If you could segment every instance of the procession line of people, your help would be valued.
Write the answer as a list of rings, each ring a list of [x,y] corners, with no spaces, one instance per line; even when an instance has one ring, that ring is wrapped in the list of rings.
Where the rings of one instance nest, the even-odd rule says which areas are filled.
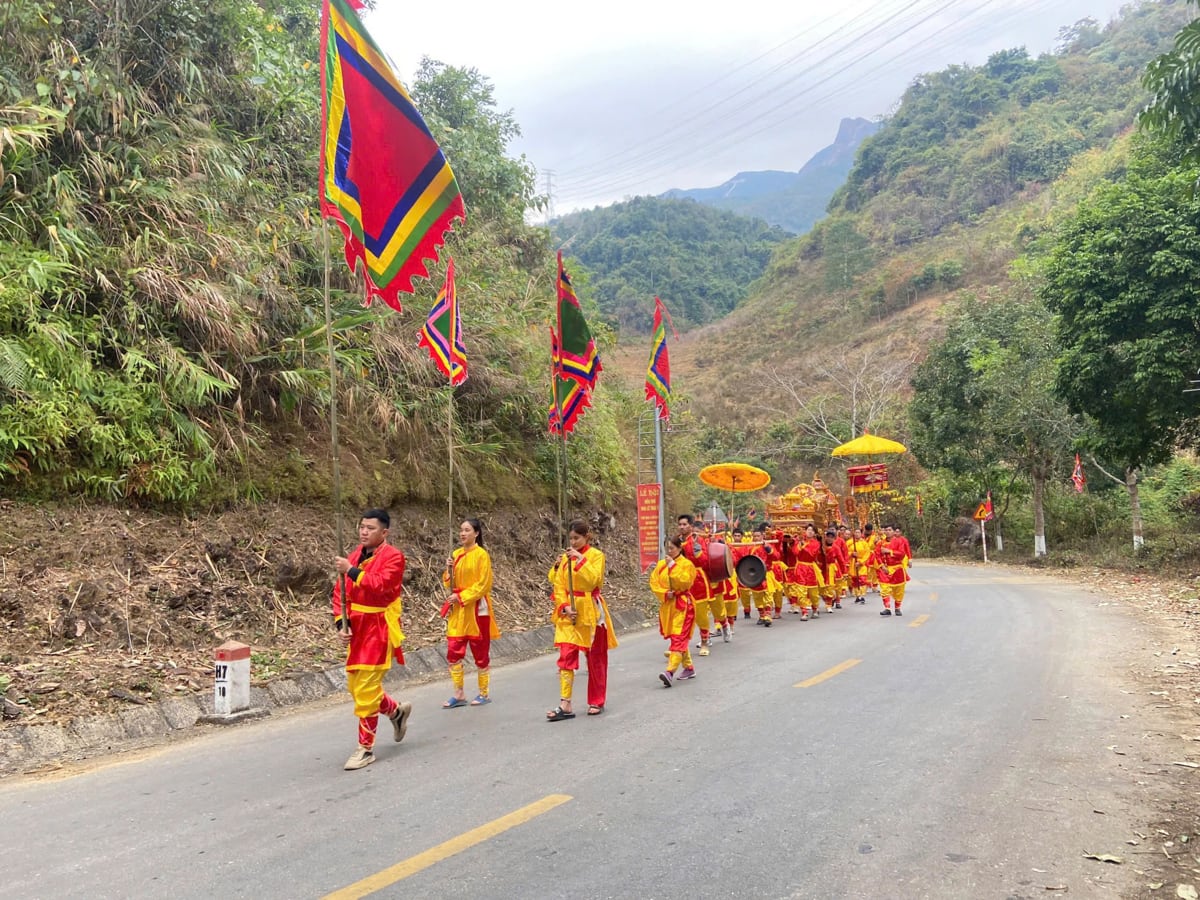
[[[869,524],[864,529],[832,528],[819,537],[812,524],[796,537],[763,527],[720,535],[738,561],[751,554],[761,557],[766,575],[758,586],[737,585],[736,576],[713,580],[705,567],[713,536],[697,529],[695,517],[688,513],[677,517],[678,532],[649,576],[649,587],[659,601],[659,630],[667,643],[665,668],[657,678],[666,688],[697,676],[690,640],[698,630],[697,656],[710,656],[714,638],[732,642],[739,613],[748,621],[754,608],[757,624],[768,627],[782,616],[785,606],[804,622],[841,608],[845,597],[864,604],[869,590],[880,590],[884,616],[901,615],[912,550],[898,527],[889,524],[880,538]],[[413,706],[386,694],[382,680],[394,662],[403,665],[402,590],[406,561],[403,553],[387,541],[391,521],[387,510],[376,508],[363,512],[358,529],[360,544],[347,557],[335,557],[336,580],[332,598],[333,621],[346,652],[347,685],[358,723],[357,746],[343,768],[355,771],[373,763],[379,715],[389,719],[396,743],[405,738]],[[587,661],[587,716],[601,716],[607,704],[608,652],[619,644],[603,592],[606,562],[604,553],[592,545],[589,524],[576,520],[568,526],[568,546],[548,572],[560,699],[544,716],[549,723],[574,719],[574,683],[582,655]],[[470,518],[459,524],[459,546],[448,559],[441,579],[447,595],[440,614],[446,622],[446,660],[453,690],[442,709],[490,704],[490,643],[500,635],[492,607],[493,574],[481,520]],[[468,650],[476,667],[476,696],[467,700],[464,664]]]
[[[668,641],[667,668],[658,676],[665,688],[696,674],[688,649],[695,630],[700,634],[696,645],[700,657],[710,655],[713,637],[720,634],[724,643],[732,640],[740,603],[743,620],[750,619],[753,604],[757,624],[768,628],[783,615],[784,603],[803,623],[841,609],[844,598],[865,605],[868,592],[878,590],[883,603],[882,616],[901,615],[912,550],[898,525],[887,524],[881,537],[870,523],[861,529],[840,525],[828,528],[820,538],[816,526],[808,524],[801,535],[790,535],[758,525],[749,534],[737,529],[717,536],[697,530],[695,517],[685,513],[677,518],[678,535],[667,546],[667,554],[650,574],[650,588],[659,600],[659,633]],[[735,574],[713,579],[708,571],[709,544],[718,539],[730,548]],[[751,554],[762,559],[764,575],[758,585],[738,585],[736,572],[740,562]]]

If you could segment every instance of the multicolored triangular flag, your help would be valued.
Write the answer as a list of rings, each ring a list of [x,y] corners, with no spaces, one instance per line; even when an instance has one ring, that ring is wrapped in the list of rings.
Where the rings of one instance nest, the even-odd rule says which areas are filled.
[[[591,391],[574,378],[564,377],[561,373],[560,366],[559,345],[556,331],[550,328],[552,365],[551,380],[553,387],[548,416],[548,426],[550,434],[570,434],[579,418],[591,404]],[[560,430],[560,418],[563,425]]]
[[[467,358],[462,336],[462,327],[455,286],[453,258],[449,258],[445,282],[420,332],[418,345],[426,348],[437,366],[454,387],[460,385],[467,379]]]
[[[363,7],[360,0],[323,0],[321,31],[322,128],[320,155],[321,214],[337,222],[345,239],[345,258],[353,272],[363,267],[367,306],[375,295],[400,312],[399,292],[411,293],[414,276],[429,276],[425,260],[437,260],[439,246],[457,218],[466,218],[462,196],[446,158],[387,59],[354,11]]]
[[[558,306],[558,344],[560,356],[559,372],[564,377],[576,380],[587,389],[592,390],[602,368],[599,356],[589,328],[583,315],[581,305],[563,265],[561,250],[557,255],[558,275],[557,284]]]
[[[654,401],[658,411],[658,419],[668,419],[671,394],[669,353],[666,341],[666,313],[661,300],[656,295],[655,300],[654,325],[651,352],[645,382],[646,399]]]

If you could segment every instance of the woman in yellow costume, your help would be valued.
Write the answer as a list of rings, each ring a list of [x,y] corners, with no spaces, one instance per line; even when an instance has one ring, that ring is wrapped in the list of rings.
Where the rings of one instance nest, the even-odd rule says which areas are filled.
[[[489,703],[490,669],[490,641],[501,636],[492,613],[491,594],[493,579],[490,557],[483,545],[483,525],[479,519],[467,519],[460,524],[459,538],[461,546],[454,551],[442,576],[443,584],[450,593],[442,609],[442,615],[447,621],[447,660],[455,692],[442,706],[448,709],[469,705],[480,706]],[[464,688],[464,659],[469,646],[477,671],[478,694],[468,705]]]
[[[650,588],[660,601],[659,622],[661,635],[669,641],[667,669],[658,677],[665,687],[671,688],[676,678],[675,672],[682,663],[683,669],[678,678],[683,681],[695,677],[695,670],[688,646],[694,625],[695,611],[690,592],[696,573],[694,565],[682,555],[683,538],[676,536],[668,542],[666,558],[658,562],[650,577]]]
[[[550,571],[554,607],[552,621],[555,626],[555,643],[559,650],[560,703],[556,708],[545,713],[547,720],[553,722],[575,718],[572,703],[574,677],[579,665],[579,654],[581,650],[588,656],[588,716],[599,715],[605,710],[607,684],[608,650],[618,646],[609,613],[601,592],[605,569],[605,554],[589,545],[590,527],[579,519],[570,524],[568,536],[569,547]]]

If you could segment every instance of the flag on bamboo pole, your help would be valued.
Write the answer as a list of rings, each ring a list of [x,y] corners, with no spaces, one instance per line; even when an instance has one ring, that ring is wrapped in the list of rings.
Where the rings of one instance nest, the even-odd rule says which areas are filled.
[[[919,517],[923,516],[923,504],[921,495],[917,492],[915,499],[915,514]]]
[[[419,346],[425,347],[441,372],[449,379],[451,386],[461,385],[467,379],[467,358],[462,336],[461,316],[457,302],[454,273],[454,263],[451,256],[448,264],[445,282],[419,334]]]
[[[550,328],[552,366],[551,375],[552,393],[548,416],[548,429],[551,434],[558,434],[560,430],[560,410],[562,424],[562,434],[570,434],[579,418],[591,404],[591,391],[574,378],[565,377],[561,374],[558,336],[554,328]]]
[[[1086,477],[1082,468],[1080,456],[1077,452],[1075,456],[1075,463],[1073,472],[1071,478],[1077,493],[1082,493],[1086,485]]]
[[[466,217],[462,197],[448,162],[381,49],[370,36],[355,11],[362,8],[362,0],[323,0],[321,28],[322,129],[320,151],[321,214],[337,222],[344,236],[346,261],[353,272],[363,268],[366,306],[377,296],[398,312],[402,309],[398,294],[413,291],[412,282],[416,276],[428,277],[427,260],[434,260],[455,219]]]
[[[645,382],[646,399],[654,401],[658,411],[658,418],[664,420],[668,419],[671,393],[669,355],[666,340],[666,320],[665,309],[660,299],[655,296],[654,326],[651,351]]]
[[[985,521],[991,521],[994,517],[994,512],[991,492],[988,490],[984,507],[985,517]]]
[[[557,254],[558,276],[557,284],[558,310],[557,372],[563,377],[575,380],[589,391],[593,390],[602,366],[589,328],[583,315],[581,305],[562,263],[562,251]]]

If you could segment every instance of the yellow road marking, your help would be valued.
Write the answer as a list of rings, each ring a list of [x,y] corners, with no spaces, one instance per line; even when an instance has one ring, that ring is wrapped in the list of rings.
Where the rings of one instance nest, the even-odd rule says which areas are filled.
[[[387,887],[471,847],[526,822],[574,798],[567,795],[551,795],[465,833],[326,896],[321,900],[355,900]]]
[[[937,592],[931,592],[929,599],[931,603],[936,603],[938,599],[938,595]]]
[[[924,614],[917,617],[913,622],[909,623],[908,627],[913,628],[918,627],[922,625],[929,620],[930,616],[928,614]]]
[[[811,687],[837,675],[853,667],[862,661],[859,659],[849,659],[809,679],[800,682],[794,685],[794,687],[801,688]]]

